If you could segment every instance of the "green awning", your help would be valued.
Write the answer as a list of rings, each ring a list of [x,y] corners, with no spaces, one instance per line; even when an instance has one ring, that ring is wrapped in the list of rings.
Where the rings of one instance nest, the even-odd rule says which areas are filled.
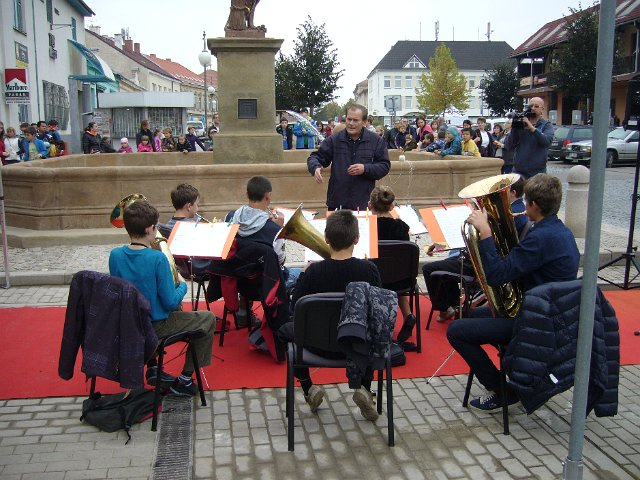
[[[90,64],[98,73],[93,75],[72,75],[69,77],[84,82],[92,83],[103,82],[117,82],[111,69],[105,61],[84,45],[74,40],[68,39],[68,42],[80,52]]]

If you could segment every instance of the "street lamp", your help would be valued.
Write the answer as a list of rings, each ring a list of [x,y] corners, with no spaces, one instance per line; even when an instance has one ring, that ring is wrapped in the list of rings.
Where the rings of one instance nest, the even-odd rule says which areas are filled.
[[[206,41],[206,33],[207,32],[203,31],[203,51],[198,55],[198,59],[200,63],[204,68],[204,126],[206,132],[207,126],[207,87],[207,67],[211,65],[211,54],[207,48]]]
[[[216,90],[214,86],[209,86],[208,88],[208,92],[211,99],[211,104],[212,116],[214,116],[217,110],[217,101]]]

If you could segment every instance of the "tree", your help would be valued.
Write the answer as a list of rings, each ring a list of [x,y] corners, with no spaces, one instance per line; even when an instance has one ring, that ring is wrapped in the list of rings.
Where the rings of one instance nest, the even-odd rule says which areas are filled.
[[[464,112],[469,106],[468,101],[469,93],[466,87],[466,78],[459,71],[449,49],[443,43],[435,50],[435,57],[429,58],[429,70],[421,74],[420,85],[415,89],[420,110],[428,110],[432,112],[444,112],[452,106]]]
[[[571,15],[566,18],[564,29],[566,33],[566,40],[560,45],[555,54],[555,62],[551,64],[551,70],[554,82],[559,90],[567,97],[579,101],[587,101],[593,96],[595,89],[596,63],[598,34],[598,10],[594,8],[583,10],[570,8]]]
[[[482,79],[480,87],[482,90],[482,98],[489,108],[493,115],[503,116],[508,112],[518,109],[519,101],[517,94],[519,86],[519,78],[512,62],[504,62],[493,67],[493,69],[486,71],[486,76]]]
[[[339,64],[337,56],[337,51],[326,33],[324,24],[317,27],[309,16],[306,21],[297,29],[298,35],[294,45],[294,54],[288,57],[280,56],[276,63],[276,106],[280,109],[309,107],[312,117],[315,107],[335,99],[334,91],[338,88],[337,83],[343,74],[344,70],[338,70]]]
[[[323,105],[315,112],[314,119],[322,121],[327,121],[337,116],[342,117],[343,115],[343,110],[339,104],[335,101],[331,101]]]

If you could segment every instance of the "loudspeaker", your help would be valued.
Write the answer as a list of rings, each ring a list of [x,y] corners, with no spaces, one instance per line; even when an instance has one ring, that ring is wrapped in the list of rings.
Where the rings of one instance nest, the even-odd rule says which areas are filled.
[[[636,78],[628,81],[628,89],[624,124],[625,128],[629,130],[640,130],[640,78]]]

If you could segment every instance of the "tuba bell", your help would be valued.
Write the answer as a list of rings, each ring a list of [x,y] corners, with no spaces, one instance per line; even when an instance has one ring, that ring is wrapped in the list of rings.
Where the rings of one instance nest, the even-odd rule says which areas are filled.
[[[519,174],[507,174],[494,176],[474,183],[461,190],[458,195],[461,198],[474,200],[479,209],[486,211],[490,228],[498,253],[503,257],[507,256],[511,250],[519,241],[513,215],[511,211],[510,192],[511,185],[520,179]],[[480,256],[478,243],[479,237],[477,229],[466,221],[462,226],[462,235],[467,247],[469,257],[479,282],[494,313],[502,317],[511,318],[515,317],[521,305],[523,296],[523,289],[520,282],[515,281],[498,286],[489,286],[486,279]]]
[[[302,205],[299,205],[293,215],[281,229],[275,239],[287,239],[292,240],[310,249],[325,259],[331,258],[331,251],[323,236],[310,223],[304,216],[302,212]]]
[[[125,197],[117,203],[110,215],[110,221],[112,225],[118,228],[124,228],[124,223],[123,216],[125,208],[136,201],[141,200],[148,200],[143,194],[135,193]],[[174,281],[176,287],[180,282],[176,264],[172,254],[167,244],[167,239],[156,229],[156,238],[151,244],[152,248],[162,252],[168,260]]]

